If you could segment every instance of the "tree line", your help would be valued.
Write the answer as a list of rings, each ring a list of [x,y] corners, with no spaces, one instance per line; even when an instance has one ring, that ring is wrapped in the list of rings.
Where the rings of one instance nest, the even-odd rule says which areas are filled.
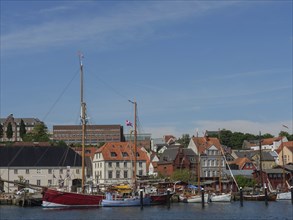
[[[49,134],[47,126],[42,122],[36,124],[31,132],[27,132],[27,130],[24,122],[21,118],[19,129],[19,135],[23,141],[28,142],[48,142],[50,139],[50,134]],[[7,139],[12,139],[14,133],[12,125],[9,121],[7,128],[5,132]],[[4,135],[3,125],[0,124],[0,137],[1,139]]]
[[[245,140],[249,141],[254,140],[259,140],[269,138],[273,138],[274,136],[268,133],[261,135],[256,135],[248,133],[234,132],[227,130],[224,129],[217,132],[208,133],[209,138],[210,137],[217,137],[220,141],[221,144],[232,148],[233,149],[241,149],[244,141]],[[181,138],[178,139],[178,142],[185,147],[187,147],[189,143],[191,138],[189,134],[183,134]],[[280,135],[278,136],[287,137],[288,141],[293,141],[293,134],[289,134],[288,132],[282,131],[278,134]]]

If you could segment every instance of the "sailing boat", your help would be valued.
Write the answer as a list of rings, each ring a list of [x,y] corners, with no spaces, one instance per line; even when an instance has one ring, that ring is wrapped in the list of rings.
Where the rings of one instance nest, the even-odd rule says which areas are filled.
[[[258,194],[253,194],[243,195],[243,199],[245,200],[256,201],[266,201],[264,200],[271,201],[275,201],[276,199],[276,194],[268,192],[267,195],[264,193],[262,192]],[[259,178],[260,176],[261,187],[267,188],[266,187],[263,178],[262,161],[262,148],[261,141],[262,143],[261,136],[261,131],[259,134],[259,154]]]
[[[44,190],[43,195],[42,202],[42,206],[45,208],[71,207],[98,207],[105,195],[93,195],[85,193],[85,142],[86,120],[86,104],[83,99],[83,73],[82,54],[79,54],[80,71],[81,87],[81,111],[82,133],[82,193],[68,192],[61,190],[53,188],[48,188]]]
[[[187,186],[187,190],[190,191],[191,191],[191,193],[187,192],[184,193],[179,195],[179,199],[181,202],[188,203],[201,203],[202,201],[202,197],[201,190],[205,190],[200,186],[200,155],[199,153],[198,160],[198,171],[197,169],[198,177],[198,185],[197,187],[193,186]],[[206,192],[204,195],[204,202],[207,203],[209,199],[209,196]]]
[[[138,102],[129,100],[133,105],[134,103],[134,132],[133,155],[133,165],[134,163],[133,172],[133,182],[132,191],[134,195],[132,196],[126,197],[122,197],[118,195],[117,196],[117,192],[113,193],[109,193],[111,192],[106,193],[106,198],[102,200],[101,205],[101,206],[108,207],[123,207],[147,205],[154,205],[167,203],[168,199],[169,200],[173,193],[153,194],[145,194],[142,189],[138,191],[137,190],[137,181],[136,177],[137,171],[137,103]],[[138,193],[139,191],[139,196],[137,195]]]
[[[227,193],[222,193],[221,190],[222,192],[221,180],[222,182],[221,177],[221,156],[223,156],[225,160],[225,155],[223,151],[222,147],[220,147],[220,155],[218,163],[219,163],[219,189],[220,193],[218,194],[214,194],[216,193],[211,194],[210,199],[211,202],[230,202],[232,197],[232,196],[231,192]]]

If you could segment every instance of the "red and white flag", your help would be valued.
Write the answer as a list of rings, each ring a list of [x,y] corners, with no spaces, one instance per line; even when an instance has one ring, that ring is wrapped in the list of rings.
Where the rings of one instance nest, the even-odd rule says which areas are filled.
[[[132,123],[128,120],[126,120],[126,124],[127,126],[131,126],[132,128]]]

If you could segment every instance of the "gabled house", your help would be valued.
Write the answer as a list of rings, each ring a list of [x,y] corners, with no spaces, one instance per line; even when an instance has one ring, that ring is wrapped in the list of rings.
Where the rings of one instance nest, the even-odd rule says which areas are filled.
[[[279,163],[278,163],[279,165],[283,165],[283,161],[285,165],[291,163],[293,163],[293,141],[289,141],[287,142],[283,142],[280,146],[276,151],[278,153]]]
[[[24,183],[39,187],[46,187],[54,185],[59,185],[61,184],[70,188],[76,180],[80,180],[82,171],[82,157],[69,147],[65,146],[52,146],[48,145],[46,146],[4,146],[0,148],[0,189],[10,193],[18,189],[17,182],[21,181]],[[1,180],[8,180],[10,183]],[[11,184],[11,182],[15,182],[15,184]]]
[[[201,169],[200,172],[200,176],[206,178],[219,177],[220,175],[219,171],[224,172],[222,171],[226,168],[225,161],[222,155],[222,147],[218,138],[205,136],[203,137],[192,137],[188,146],[188,149],[192,149],[196,154],[200,156],[200,165]]]
[[[260,160],[261,160],[262,169],[271,169],[276,165],[274,157],[269,153],[271,152],[266,151],[262,151],[261,154],[261,159],[259,151],[255,151],[253,156],[251,156],[251,160],[255,163],[253,164],[258,168],[256,169],[260,169]]]
[[[238,158],[233,161],[229,162],[229,165],[231,169],[244,170],[255,170],[256,168],[252,161],[246,157],[242,157],[244,158]]]
[[[153,175],[157,176],[158,167],[156,166],[158,166],[159,158],[156,153],[152,151],[149,157],[150,159],[150,163],[149,167],[148,172],[149,175]]]
[[[179,170],[186,169],[190,170],[193,175],[197,175],[196,171],[197,169],[197,165],[196,167],[197,162],[196,155],[191,149],[183,148],[182,146],[178,146],[174,145],[174,146],[169,148],[165,150],[161,156],[159,161],[157,164],[158,169],[158,173],[159,173],[165,176],[171,176],[175,170]]]
[[[113,184],[125,182],[130,184],[138,174],[140,176],[144,176],[147,174],[149,159],[146,152],[139,147],[137,147],[136,162],[136,174],[134,174],[134,153],[133,144],[126,142],[110,142],[105,144],[96,151],[93,161],[93,179],[99,184]]]

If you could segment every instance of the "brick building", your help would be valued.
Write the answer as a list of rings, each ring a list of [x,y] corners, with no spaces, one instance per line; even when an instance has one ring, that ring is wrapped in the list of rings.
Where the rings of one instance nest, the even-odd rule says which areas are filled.
[[[113,142],[119,142],[124,141],[123,128],[123,126],[119,125],[87,125],[86,128],[86,137],[85,144],[88,145],[99,145],[100,143]],[[57,141],[63,141],[68,144],[81,144],[82,140],[82,126],[80,125],[54,125],[53,128],[53,139]]]

